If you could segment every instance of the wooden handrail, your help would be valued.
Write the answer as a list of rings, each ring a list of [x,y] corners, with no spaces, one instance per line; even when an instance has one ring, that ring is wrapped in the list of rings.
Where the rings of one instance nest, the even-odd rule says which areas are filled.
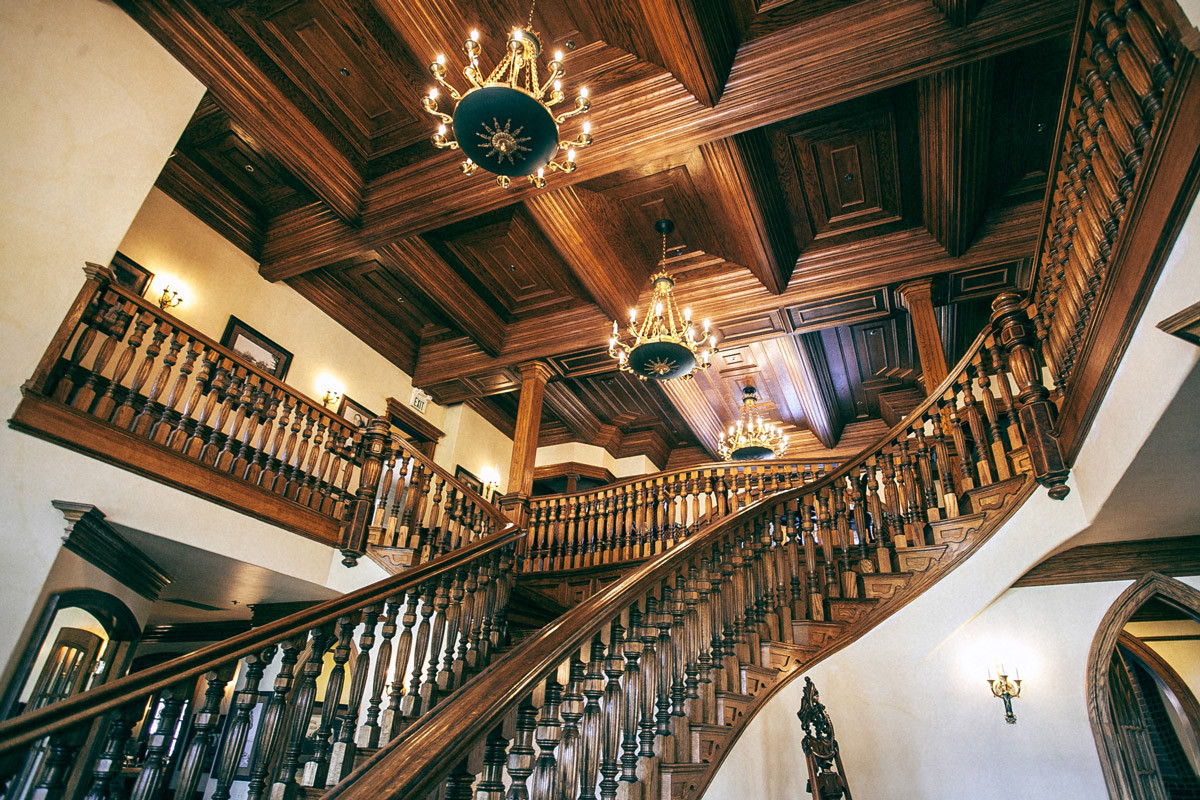
[[[520,539],[525,532],[509,523],[505,528],[489,536],[371,585],[318,604],[228,639],[73,696],[55,704],[0,722],[0,755],[97,717],[155,692],[216,669],[223,665],[259,651],[288,637],[331,622],[457,569]]]
[[[545,682],[547,695],[541,709],[557,718],[559,696],[549,697],[555,674],[562,676],[566,667],[590,641],[596,654],[617,636],[616,629],[626,623],[632,628],[638,600],[646,597],[645,616],[655,618],[642,629],[643,643],[647,632],[670,630],[672,644],[677,636],[689,641],[696,639],[695,628],[677,628],[685,602],[693,610],[697,596],[708,597],[722,586],[737,599],[749,594],[750,607],[758,601],[748,587],[758,580],[748,564],[769,562],[764,553],[775,552],[780,560],[785,546],[797,560],[802,546],[808,559],[809,603],[822,603],[822,596],[857,596],[841,576],[831,572],[835,546],[829,539],[837,534],[827,514],[841,494],[870,463],[870,481],[874,481],[879,453],[890,453],[898,441],[902,446],[929,427],[971,428],[993,439],[979,424],[971,384],[990,393],[990,377],[1005,383],[994,390],[1007,397],[1009,376],[998,364],[992,376],[984,356],[995,358],[1000,348],[989,329],[982,332],[944,381],[915,409],[879,441],[816,482],[759,499],[710,525],[707,529],[643,563],[562,615],[444,702],[439,712],[422,718],[330,792],[326,797],[347,800],[424,797],[448,775],[461,788],[474,783],[473,769],[462,773],[466,756]],[[865,551],[869,530],[863,527],[870,504],[870,524],[886,558],[887,533],[896,538],[896,548],[924,543],[903,540],[907,522],[889,523],[889,516],[908,513],[881,487],[875,497],[855,501],[859,543]],[[1021,447],[1022,434],[1013,429],[992,441],[1007,450],[995,458],[983,449],[984,442],[965,444],[966,438],[955,439],[959,452],[953,459],[962,469],[966,487],[974,475],[983,480],[989,466],[1003,460],[1007,470],[1010,450]],[[926,508],[958,516],[957,497],[963,493],[954,486],[942,486],[946,499]],[[827,584],[819,589],[813,566],[817,533],[824,553]],[[684,665],[675,663],[671,699],[659,698],[659,709],[674,708],[674,693],[681,685]],[[984,400],[993,430],[1002,423],[998,415],[1016,408],[1000,409],[991,393]],[[650,602],[661,587],[662,606],[671,606],[674,618],[653,612]],[[724,615],[727,637],[731,611],[714,602],[714,620]],[[515,737],[532,736],[532,713]],[[1009,363],[1025,359],[1029,352],[1008,350]],[[961,391],[963,395],[962,419],[953,403]],[[822,619],[824,612],[810,605],[810,619]],[[966,464],[980,454],[977,469],[967,473]],[[839,546],[844,560],[852,545],[845,539]],[[519,764],[521,781],[535,772]],[[889,479],[890,455],[882,467],[885,482]],[[589,769],[595,769],[600,756],[592,751]],[[850,517],[849,508],[838,512],[842,523]],[[1012,311],[1012,297],[997,305]],[[716,569],[715,563],[726,555],[733,558]],[[1022,375],[1015,376],[1018,389],[1024,390]],[[920,481],[906,482],[904,488],[915,489]],[[756,592],[775,590],[757,583]],[[840,594],[839,579],[851,594]],[[583,780],[599,780],[599,775],[587,774]],[[673,585],[677,590],[670,601],[667,594]],[[494,762],[493,769],[502,769],[503,760]],[[613,753],[605,752],[611,770]],[[701,656],[707,645],[699,644]],[[626,724],[610,719],[611,725]]]

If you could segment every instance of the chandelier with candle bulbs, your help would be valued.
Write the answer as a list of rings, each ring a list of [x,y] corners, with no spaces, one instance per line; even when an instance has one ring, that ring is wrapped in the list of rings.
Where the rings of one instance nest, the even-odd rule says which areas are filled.
[[[778,426],[766,423],[756,407],[757,397],[755,387],[750,386],[743,388],[743,395],[741,415],[737,423],[721,434],[718,441],[718,454],[722,459],[731,461],[764,460],[783,455],[787,446],[787,438]]]
[[[651,277],[653,291],[646,314],[639,322],[636,308],[631,308],[627,331],[633,342],[625,342],[615,319],[609,341],[609,355],[617,360],[621,371],[632,372],[642,379],[667,380],[677,378],[690,378],[696,370],[709,368],[712,353],[716,352],[716,337],[711,334],[708,320],[704,320],[702,330],[698,335],[689,307],[680,314],[673,295],[674,281],[665,268],[667,235],[674,230],[673,221],[663,219],[657,222],[654,227],[662,236],[662,258],[659,271]]]
[[[459,169],[470,176],[479,168],[496,175],[499,186],[509,188],[512,178],[526,176],[535,187],[544,187],[546,173],[558,171],[569,173],[576,169],[576,152],[592,143],[590,122],[584,120],[575,139],[560,139],[560,126],[570,119],[588,112],[590,103],[587,87],[580,87],[572,108],[556,114],[554,109],[567,98],[561,81],[565,74],[562,51],[555,52],[542,79],[538,73],[542,42],[532,28],[533,7],[526,27],[511,30],[503,58],[486,77],[480,62],[483,54],[478,30],[472,30],[463,47],[469,63],[461,70],[469,88],[462,93],[447,80],[447,56],[439,54],[429,69],[441,88],[433,87],[423,101],[424,109],[439,121],[431,142],[440,149],[460,149],[466,157]],[[444,112],[439,103],[443,89],[455,103],[452,114]]]

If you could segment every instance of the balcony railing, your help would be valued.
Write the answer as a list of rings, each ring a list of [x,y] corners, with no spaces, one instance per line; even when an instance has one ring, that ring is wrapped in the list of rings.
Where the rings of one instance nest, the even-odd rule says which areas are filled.
[[[294,532],[343,549],[349,563],[362,555],[369,541],[415,548],[411,564],[465,545],[506,525],[500,511],[432,462],[378,419],[362,429],[114,282],[108,268],[88,264],[86,282],[30,380],[22,388],[22,400],[10,422],[14,427]]]

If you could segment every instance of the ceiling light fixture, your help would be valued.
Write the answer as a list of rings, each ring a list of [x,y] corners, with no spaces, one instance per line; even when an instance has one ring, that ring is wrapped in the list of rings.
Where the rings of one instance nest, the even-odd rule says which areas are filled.
[[[463,173],[471,176],[478,167],[496,175],[497,184],[508,189],[512,178],[526,176],[535,187],[545,187],[547,172],[559,171],[569,173],[576,169],[576,152],[592,143],[590,122],[583,120],[580,133],[573,140],[560,140],[560,127],[565,121],[589,111],[590,103],[587,87],[580,87],[572,109],[556,115],[552,109],[567,98],[561,81],[565,74],[562,51],[554,52],[544,81],[539,79],[540,40],[532,28],[533,6],[526,27],[511,30],[505,55],[486,78],[480,67],[481,48],[479,30],[472,30],[463,47],[470,62],[461,70],[470,87],[462,93],[447,81],[447,56],[439,54],[429,68],[435,79],[455,103],[452,115],[439,108],[440,88],[432,87],[423,101],[423,108],[439,121],[431,142],[440,149],[460,149],[466,157],[460,166]]]
[[[618,324],[614,319],[608,354],[618,360],[620,371],[632,372],[642,379],[667,380],[677,378],[690,378],[696,370],[709,368],[712,353],[716,352],[716,337],[711,335],[708,320],[704,320],[702,334],[698,339],[689,307],[679,313],[673,294],[674,280],[666,271],[666,238],[674,229],[673,221],[664,219],[656,222],[655,229],[662,235],[662,259],[659,263],[660,270],[651,277],[653,292],[645,317],[639,324],[636,309],[630,308],[628,332],[634,339],[631,345],[622,340]]]
[[[732,461],[765,460],[781,456],[786,451],[787,439],[778,426],[766,424],[756,406],[757,400],[756,389],[752,386],[748,386],[743,389],[741,416],[736,425],[731,425],[727,433],[722,433],[718,441],[718,454],[722,459]]]

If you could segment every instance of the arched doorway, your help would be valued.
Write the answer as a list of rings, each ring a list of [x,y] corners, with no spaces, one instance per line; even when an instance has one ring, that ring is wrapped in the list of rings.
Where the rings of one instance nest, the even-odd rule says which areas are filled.
[[[1195,694],[1200,685],[1200,628],[1200,591],[1166,576],[1151,572],[1128,588],[1107,612],[1093,641],[1088,661],[1087,688],[1088,711],[1110,797],[1125,800],[1179,800],[1200,797],[1200,709]]]

